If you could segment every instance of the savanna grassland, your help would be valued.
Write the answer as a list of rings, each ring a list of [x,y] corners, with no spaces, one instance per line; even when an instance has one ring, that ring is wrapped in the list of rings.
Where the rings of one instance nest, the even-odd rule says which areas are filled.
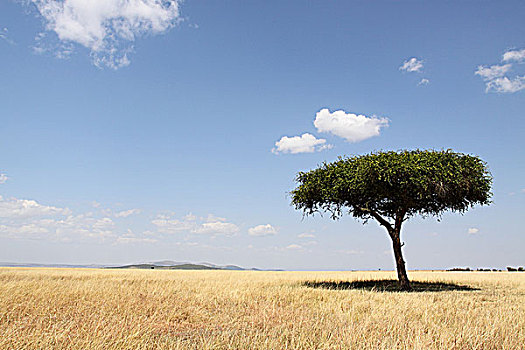
[[[382,291],[374,286],[355,289],[351,281],[395,278],[394,272],[260,272],[238,271],[191,271],[0,268],[0,349],[403,349],[525,349],[525,274],[501,272],[488,273],[408,272],[411,279],[423,282],[454,283],[426,291],[406,292]]]

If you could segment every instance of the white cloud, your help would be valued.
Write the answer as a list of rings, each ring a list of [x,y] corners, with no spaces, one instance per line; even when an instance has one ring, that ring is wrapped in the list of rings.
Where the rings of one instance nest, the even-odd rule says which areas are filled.
[[[332,148],[332,146],[327,144],[325,139],[318,139],[314,136],[308,133],[304,133],[303,135],[299,136],[289,137],[285,136],[275,143],[276,147],[272,149],[272,152],[276,154],[283,153],[290,153],[294,154],[301,153],[310,153],[327,149]]]
[[[420,72],[423,67],[423,61],[414,57],[405,61],[399,68],[399,70],[402,70],[408,72]]]
[[[0,236],[12,239],[29,239],[68,242],[88,241],[100,243],[105,242],[114,243],[150,242],[154,239],[150,237],[135,236],[131,237],[129,233],[122,235],[123,228],[110,217],[111,212],[107,213],[104,209],[97,213],[87,212],[78,214],[74,213],[68,208],[44,205],[34,200],[11,198],[6,199],[0,196]],[[120,215],[113,215],[118,219],[126,217],[127,211]]]
[[[193,233],[200,234],[221,235],[225,235],[227,236],[235,234],[239,231],[239,227],[232,223],[225,222],[219,221],[213,222],[207,222],[200,225],[194,228],[191,232]]]
[[[367,117],[363,115],[358,115],[351,113],[347,113],[342,110],[335,111],[332,113],[327,109],[321,109],[316,115],[314,123],[315,126],[319,132],[324,132],[331,133],[340,137],[344,138],[349,142],[358,142],[376,136],[380,135],[380,129],[388,126],[388,119],[375,117]]]
[[[510,61],[514,61],[521,62],[525,60],[525,49],[520,49],[522,50],[510,50],[504,53],[503,56],[502,60],[505,62]]]
[[[6,174],[0,174],[0,184],[2,184],[6,182],[9,178]]]
[[[226,222],[226,218],[217,217],[210,214],[207,218],[198,218],[192,214],[188,214],[182,218],[182,220],[172,218],[166,215],[159,215],[156,219],[152,220],[152,224],[156,226],[158,232],[163,234],[190,233],[199,234],[220,235],[231,236],[240,231],[238,226],[232,223]]]
[[[133,50],[133,43],[138,37],[163,33],[175,25],[180,19],[179,0],[39,0],[30,0],[36,7],[39,13],[45,21],[47,31],[54,32],[68,56],[73,49],[71,44],[77,44],[90,49],[94,64],[98,66],[105,66],[116,69],[130,64],[128,56]],[[40,35],[40,39],[45,39],[46,35]],[[37,46],[36,51],[44,49]]]
[[[115,217],[120,218],[124,218],[129,216],[134,215],[141,213],[141,210],[139,209],[131,209],[129,210],[121,211],[117,213],[114,214]]]
[[[33,200],[28,200],[13,198],[5,199],[0,195],[0,218],[22,218],[37,217],[61,215],[70,215],[71,211],[67,208],[58,208],[58,207],[42,205]]]
[[[0,29],[0,39],[4,40],[5,41],[9,44],[13,45],[15,44],[14,41],[9,38],[8,32],[8,28],[4,27],[5,28]]]
[[[513,75],[515,76],[509,76],[508,74],[514,66],[514,63],[509,63],[505,64],[488,66],[487,67],[480,65],[474,74],[481,76],[485,81],[486,89],[487,93],[491,91],[499,93],[514,93],[525,89],[525,76]],[[504,53],[502,60],[503,62],[517,62],[518,65],[525,63],[525,49],[519,50],[511,50]]]
[[[304,248],[300,245],[296,244],[291,244],[287,246],[286,245],[286,249],[294,250],[298,250]]]
[[[307,233],[304,233],[300,234],[296,237],[301,238],[315,238],[315,235],[313,234]]]
[[[115,244],[124,244],[145,243],[154,243],[158,242],[158,240],[153,238],[147,237],[137,237],[129,228],[127,233],[120,236],[116,239]]]
[[[418,86],[425,85],[427,85],[431,82],[428,79],[424,78],[422,78],[418,84]]]
[[[503,65],[493,65],[489,67],[485,67],[480,65],[476,71],[475,74],[480,76],[484,79],[487,80],[491,80],[500,77],[504,76],[511,68],[513,66],[510,64],[507,64]]]
[[[162,217],[158,217],[156,220],[152,220],[152,224],[156,226],[158,232],[166,234],[171,234],[190,231],[194,226],[193,222],[177,220],[178,219],[170,219]]]
[[[35,217],[11,218],[7,221],[4,219],[0,225],[0,235],[5,237],[17,239],[35,239],[56,240],[66,242],[84,240],[89,240],[104,241],[114,239],[118,236],[115,232],[115,223],[109,218],[97,218],[93,217],[89,214],[81,214],[79,215],[69,215],[65,217],[55,216],[44,218]]]
[[[508,77],[497,78],[486,83],[486,92],[492,90],[496,92],[507,93],[513,93],[525,89],[525,76],[518,76],[510,80]]]
[[[265,224],[267,225],[260,225],[253,227],[248,230],[249,235],[254,236],[266,236],[275,235],[277,234],[277,230],[270,224]]]
[[[469,234],[477,234],[479,231],[479,229],[477,228],[469,228],[467,232]]]

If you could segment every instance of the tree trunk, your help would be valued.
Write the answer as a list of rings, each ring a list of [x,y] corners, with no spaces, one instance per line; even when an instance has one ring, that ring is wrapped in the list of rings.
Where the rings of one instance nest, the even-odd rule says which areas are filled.
[[[390,235],[392,240],[395,260],[396,261],[397,273],[401,290],[409,290],[411,289],[405,266],[405,262],[402,255],[402,247],[400,237],[400,227],[399,229],[395,229],[390,232]]]

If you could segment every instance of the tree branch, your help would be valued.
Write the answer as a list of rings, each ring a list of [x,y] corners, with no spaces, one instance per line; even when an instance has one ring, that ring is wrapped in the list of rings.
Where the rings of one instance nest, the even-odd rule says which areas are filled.
[[[362,211],[368,212],[383,226],[387,229],[389,233],[392,229],[392,225],[386,220],[373,210],[366,208],[361,208]]]
[[[406,214],[406,210],[405,209],[401,209],[397,212],[395,220],[395,228],[397,232],[400,232],[402,223],[403,223],[405,214]]]

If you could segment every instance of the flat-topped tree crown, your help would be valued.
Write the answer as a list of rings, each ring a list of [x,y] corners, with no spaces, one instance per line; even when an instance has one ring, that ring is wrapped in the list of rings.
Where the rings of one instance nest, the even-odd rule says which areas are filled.
[[[449,151],[416,150],[397,152],[381,152],[360,156],[342,158],[332,163],[323,163],[318,169],[298,173],[296,180],[299,186],[291,192],[293,206],[308,215],[320,211],[329,211],[334,218],[340,217],[345,209],[356,218],[367,219],[371,217],[371,210],[392,219],[402,211],[406,219],[416,214],[439,216],[445,211],[463,212],[476,204],[486,205],[490,204],[492,178],[484,162],[477,157]]]
[[[399,245],[399,261],[396,251],[396,242],[399,238],[402,222],[414,215],[431,216],[441,216],[444,211],[463,212],[477,204],[490,205],[492,177],[485,162],[478,157],[454,152],[450,150],[437,151],[433,150],[398,151],[380,152],[365,155],[342,158],[332,163],[323,163],[319,168],[306,172],[299,172],[296,178],[298,187],[291,191],[292,203],[297,209],[308,215],[323,211],[331,213],[332,219],[337,219],[347,211],[352,216],[366,221],[373,218],[386,228],[394,243],[394,251],[398,265],[402,262],[401,249]],[[407,278],[405,287],[409,288]]]

